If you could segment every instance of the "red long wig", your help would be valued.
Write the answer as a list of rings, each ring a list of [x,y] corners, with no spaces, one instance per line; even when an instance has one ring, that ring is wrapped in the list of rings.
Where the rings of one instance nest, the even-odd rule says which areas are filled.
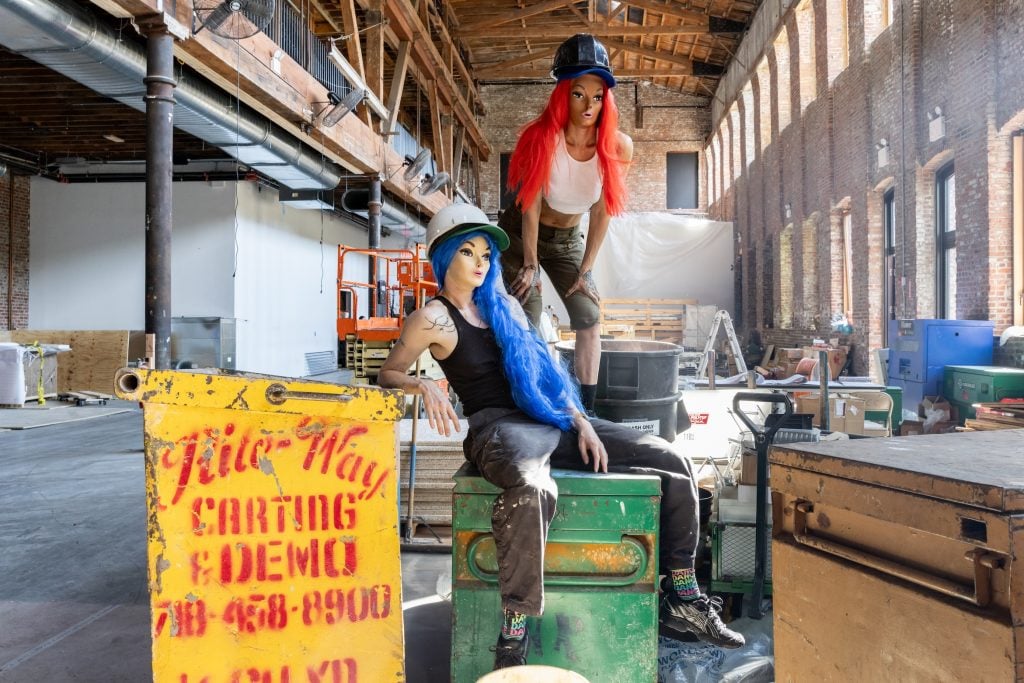
[[[523,207],[531,205],[539,193],[548,185],[557,136],[566,126],[569,120],[569,102],[572,80],[567,78],[556,85],[543,112],[523,128],[509,162],[508,175],[508,189],[517,190],[517,203]],[[597,124],[597,153],[602,177],[605,205],[609,215],[619,215],[624,210],[627,198],[624,162],[618,155],[618,112],[612,89],[606,88],[601,112]]]

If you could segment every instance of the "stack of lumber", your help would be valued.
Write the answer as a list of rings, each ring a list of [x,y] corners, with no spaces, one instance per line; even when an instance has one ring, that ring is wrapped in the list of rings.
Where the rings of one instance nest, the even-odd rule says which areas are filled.
[[[969,418],[965,420],[965,431],[983,431],[1024,428],[1024,402],[1017,400],[1011,402],[983,403],[974,404],[976,418]]]
[[[433,526],[451,527],[452,521],[452,493],[455,483],[453,477],[465,461],[462,444],[468,427],[466,422],[462,421],[461,431],[446,437],[433,431],[425,419],[420,419],[417,426],[416,451],[416,469],[413,504],[413,528],[424,523]],[[412,419],[403,419],[400,425],[400,519],[404,522],[408,521],[409,513],[408,505],[410,478],[410,466]]]
[[[600,305],[602,333],[623,336],[622,332],[628,330],[633,338],[668,342],[682,344],[686,322],[686,306],[697,304],[697,299],[631,299],[607,298],[601,300]]]

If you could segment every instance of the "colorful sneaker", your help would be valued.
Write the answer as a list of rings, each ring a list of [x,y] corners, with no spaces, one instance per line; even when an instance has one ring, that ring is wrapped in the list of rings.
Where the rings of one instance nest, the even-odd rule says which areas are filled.
[[[701,640],[723,648],[734,649],[745,645],[745,636],[728,628],[718,614],[722,609],[722,602],[720,598],[703,595],[692,601],[683,601],[675,591],[670,590],[664,593],[659,614],[659,622],[664,628],[680,633],[693,633]]]
[[[520,640],[510,639],[506,639],[500,636],[497,643],[492,649],[495,653],[494,670],[525,665],[529,646],[529,634],[527,634]]]

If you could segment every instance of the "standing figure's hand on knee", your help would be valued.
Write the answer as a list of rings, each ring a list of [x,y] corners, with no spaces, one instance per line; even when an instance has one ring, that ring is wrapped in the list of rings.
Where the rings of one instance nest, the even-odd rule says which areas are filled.
[[[515,278],[511,284],[511,294],[523,304],[530,296],[532,291],[535,287],[539,294],[541,287],[539,267],[535,264],[524,264],[519,270]]]
[[[587,418],[581,413],[577,413],[575,420],[575,428],[578,434],[578,444],[583,464],[592,465],[593,471],[608,473],[608,455],[605,447]]]
[[[592,271],[588,270],[579,274],[575,282],[567,291],[565,295],[566,299],[575,293],[580,292],[591,299],[596,303],[600,304],[600,296],[593,278]]]

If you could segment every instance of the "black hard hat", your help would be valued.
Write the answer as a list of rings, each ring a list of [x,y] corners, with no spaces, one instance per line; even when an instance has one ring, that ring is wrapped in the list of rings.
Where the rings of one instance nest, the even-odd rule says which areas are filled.
[[[575,78],[588,73],[595,74],[601,76],[609,87],[615,87],[615,80],[612,74],[607,50],[603,44],[592,35],[580,33],[564,41],[558,48],[555,54],[552,65],[551,76],[559,81],[569,78]]]

